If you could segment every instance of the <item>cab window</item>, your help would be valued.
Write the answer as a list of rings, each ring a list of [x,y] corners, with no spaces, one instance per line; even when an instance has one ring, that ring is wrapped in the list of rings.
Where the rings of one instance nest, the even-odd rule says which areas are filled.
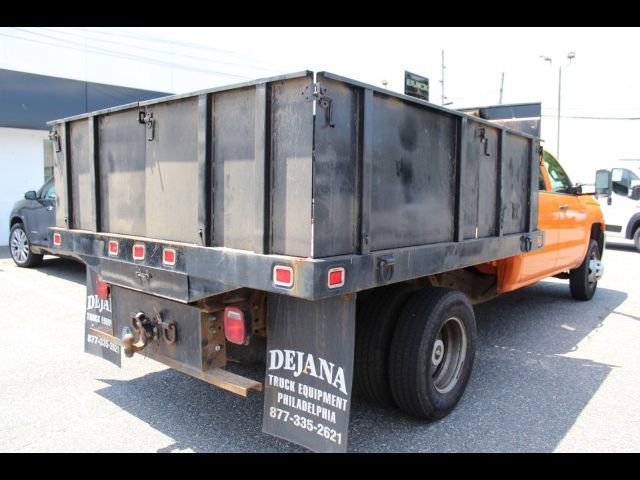
[[[539,190],[544,191],[546,190],[546,186],[545,182],[544,177],[541,171],[539,169]]]
[[[545,166],[550,178],[552,191],[559,193],[571,193],[571,186],[572,184],[568,176],[562,167],[554,157],[547,152],[544,152],[543,159]]]

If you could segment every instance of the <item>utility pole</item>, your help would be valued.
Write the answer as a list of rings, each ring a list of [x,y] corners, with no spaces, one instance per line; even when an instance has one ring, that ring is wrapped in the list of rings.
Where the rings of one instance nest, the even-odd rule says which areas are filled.
[[[497,103],[502,104],[503,102],[503,96],[504,78],[504,72],[502,72],[501,75],[500,91],[499,96],[499,102]]]
[[[556,154],[556,158],[560,158],[560,137],[561,115],[561,101],[562,79],[562,66],[563,65],[559,64],[558,79],[558,100],[557,123],[557,137]],[[566,55],[570,65],[572,60],[575,58],[575,52],[570,52]],[[540,58],[552,65],[552,58],[542,55],[541,54]]]
[[[558,91],[558,102],[557,125],[557,144],[556,153],[558,160],[560,157],[560,137],[561,115],[561,95],[562,73],[562,65],[560,65],[559,68]]]
[[[440,79],[441,87],[441,104],[444,105],[445,103],[445,53],[443,49],[441,52],[441,81]]]

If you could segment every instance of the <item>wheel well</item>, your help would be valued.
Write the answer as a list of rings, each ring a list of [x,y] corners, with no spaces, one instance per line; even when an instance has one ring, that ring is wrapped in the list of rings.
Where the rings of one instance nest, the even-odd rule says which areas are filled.
[[[634,238],[635,233],[639,228],[640,230],[640,218],[636,220],[629,232],[628,238]]]
[[[19,217],[13,217],[11,220],[10,224],[10,228],[14,226],[14,225],[18,223],[22,223],[22,219]]]
[[[597,223],[592,225],[591,230],[590,238],[596,240],[598,244],[599,248],[600,257],[601,259],[603,254],[604,248],[604,233],[601,224]]]

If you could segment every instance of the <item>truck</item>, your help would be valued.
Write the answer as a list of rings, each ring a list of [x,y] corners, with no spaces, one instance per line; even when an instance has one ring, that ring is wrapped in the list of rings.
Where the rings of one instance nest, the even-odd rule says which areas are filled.
[[[557,160],[542,151],[537,132],[521,131],[480,109],[471,115],[326,72],[303,72],[131,104],[49,122],[55,152],[56,226],[49,230],[52,250],[81,258],[88,268],[84,350],[120,365],[122,357],[141,353],[172,368],[240,395],[264,391],[263,431],[319,452],[346,452],[353,389],[370,402],[397,407],[408,414],[430,420],[445,417],[461,399],[472,370],[476,346],[476,326],[473,305],[552,276],[568,279],[572,297],[589,301],[601,276],[605,228],[598,202],[574,188]],[[233,362],[264,362],[264,379],[251,379],[234,372]]]
[[[610,169],[601,169],[596,172],[596,197],[604,213],[606,222],[606,231],[609,236],[633,240],[635,248],[640,252],[640,181],[640,170],[632,168],[632,161],[618,162],[618,166]],[[635,162],[640,164],[640,160]]]

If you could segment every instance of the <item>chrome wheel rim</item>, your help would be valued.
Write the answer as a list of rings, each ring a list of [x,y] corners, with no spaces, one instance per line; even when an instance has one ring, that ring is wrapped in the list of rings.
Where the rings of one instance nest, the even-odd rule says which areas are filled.
[[[594,286],[602,275],[602,266],[600,262],[597,254],[597,250],[594,250],[591,254],[589,262],[589,268],[588,272],[587,281],[590,287]]]
[[[23,263],[27,260],[29,253],[29,245],[27,237],[23,230],[19,229],[15,229],[12,234],[10,244],[11,253],[14,260],[19,263]]]
[[[443,324],[439,330],[431,350],[430,365],[430,371],[431,379],[436,390],[442,394],[447,393],[453,389],[458,383],[464,364],[466,356],[467,340],[466,330],[461,320],[457,317],[450,317]]]

